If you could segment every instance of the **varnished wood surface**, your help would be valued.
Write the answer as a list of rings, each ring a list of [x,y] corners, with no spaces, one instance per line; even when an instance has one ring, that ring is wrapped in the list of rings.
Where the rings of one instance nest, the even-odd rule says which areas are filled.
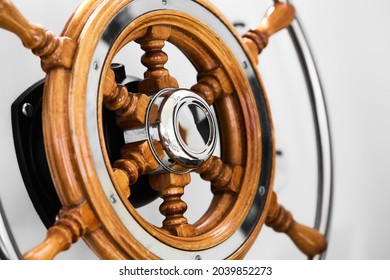
[[[281,30],[289,26],[295,17],[295,8],[291,4],[287,3],[277,2],[268,10],[265,16],[257,27],[248,31],[243,37],[244,43],[248,46],[251,55],[254,60],[258,63],[258,56],[268,44],[269,37]]]
[[[278,232],[282,232],[286,233],[301,251],[310,258],[312,258],[326,250],[327,244],[325,237],[317,230],[313,228],[308,227],[298,223],[294,220],[292,214],[288,211],[282,206],[278,204],[277,195],[273,193],[270,205],[268,212],[266,221],[266,225],[272,228]]]
[[[196,171],[201,175],[201,178],[207,181],[211,181],[211,190],[214,194],[218,192],[230,192],[238,194],[239,190],[240,182],[243,171],[243,168],[240,166],[236,166],[224,164],[222,160],[223,159],[213,156],[208,160]]]
[[[178,83],[174,77],[170,76],[169,71],[164,66],[168,59],[167,54],[161,49],[165,46],[165,41],[168,40],[171,34],[171,26],[159,25],[161,26],[154,26],[148,27],[146,34],[137,40],[141,47],[145,52],[141,59],[142,64],[147,67],[147,71],[144,74],[144,79],[140,82],[139,89],[140,93],[153,93],[165,88],[178,88]]]
[[[59,214],[60,216],[53,226],[48,229],[46,239],[40,244],[23,255],[23,259],[39,259],[46,260],[53,259],[57,254],[70,248],[70,246],[80,238],[88,233],[88,231],[93,231],[97,229],[99,225],[89,207],[86,203],[84,203],[72,208],[63,208]]]
[[[151,187],[159,192],[159,196],[164,200],[159,209],[160,209],[161,214],[165,216],[163,223],[163,228],[166,229],[176,235],[182,237],[190,237],[196,235],[196,230],[194,226],[189,224],[184,214],[187,209],[187,205],[181,198],[184,193],[184,188],[191,182],[191,178],[189,173],[181,175],[170,173],[161,174],[150,176],[149,180]]]
[[[198,83],[191,87],[191,90],[201,96],[209,105],[213,104],[215,100],[222,96],[228,95],[232,93],[233,89],[230,80],[226,77],[226,73],[224,71],[220,66],[216,68],[209,71],[198,74]]]
[[[67,69],[71,68],[74,53],[76,46],[76,42],[68,37],[55,37],[52,32],[45,30],[42,26],[29,22],[10,1],[4,0],[0,0],[0,27],[9,31],[15,34],[19,37],[26,48],[31,49],[33,53],[41,58],[42,69],[46,72],[50,71],[50,69],[57,67],[63,67]]]
[[[122,85],[118,85],[115,81],[115,76],[114,71],[110,69],[106,75],[104,84],[103,88],[104,102],[105,106],[110,110],[115,111],[117,116],[117,120],[116,122],[119,127],[123,129],[128,129],[135,126],[145,125],[146,111],[148,105],[150,101],[150,99],[147,95],[143,94],[129,93],[126,87]]]
[[[184,250],[202,250],[211,248],[223,242],[240,227],[249,210],[257,189],[260,174],[262,152],[260,122],[254,98],[248,81],[230,50],[207,25],[189,15],[167,10],[163,12],[156,11],[136,19],[124,30],[114,43],[102,68],[102,76],[97,103],[99,108],[98,124],[102,151],[111,180],[129,212],[147,232],[165,244]],[[10,1],[0,0],[0,27],[14,33],[21,39],[23,44],[41,58],[43,70],[48,73],[43,101],[43,127],[47,155],[56,190],[63,205],[58,221],[49,229],[45,241],[22,256],[26,259],[50,259],[82,237],[101,258],[112,259],[134,258],[151,259],[159,258],[136,240],[115,214],[103,192],[93,162],[86,129],[86,76],[97,40],[113,17],[132,0],[88,0],[83,2],[65,26],[62,36],[57,37],[40,26],[28,22]],[[150,99],[148,95],[165,88],[178,88],[179,83],[166,67],[169,57],[164,48],[166,42],[170,42],[180,49],[198,71],[197,83],[191,88],[215,108],[221,130],[222,157],[212,157],[197,171],[203,179],[211,183],[210,190],[214,195],[210,208],[196,223],[190,225],[185,215],[188,205],[181,198],[191,178],[189,174],[180,175],[168,173],[150,175],[150,186],[158,192],[163,201],[159,210],[165,217],[161,228],[149,224],[136,212],[127,199],[131,195],[130,185],[135,183],[140,175],[154,171],[159,166],[146,141],[125,145],[122,149],[122,157],[111,166],[105,147],[102,125],[102,105],[116,112],[118,127],[126,129],[145,124],[145,112]],[[276,195],[272,193],[272,177],[266,206],[253,231],[242,245],[230,258],[242,258],[252,245],[264,222],[277,231],[286,232],[301,250],[310,258],[326,249],[326,240],[315,230],[299,224],[293,220],[292,215],[277,203]],[[289,25],[295,16],[294,8],[290,4],[277,2],[268,12],[258,27],[245,34],[241,40],[253,61],[257,63],[257,56],[266,46],[270,36]],[[116,84],[110,64],[120,49],[130,42],[136,42],[145,54],[139,59],[146,69],[137,94],[129,93],[125,87]],[[222,20],[230,31],[240,40],[234,29],[223,16],[204,0],[195,0]]]
[[[155,170],[159,165],[157,161],[153,155],[151,150],[147,141],[143,141],[125,145],[122,149],[122,159],[118,160],[114,163],[114,167],[123,171],[128,177],[130,184],[135,183],[138,179],[139,175]]]
[[[128,198],[131,194],[130,185],[130,181],[131,175],[130,177],[126,170],[115,168],[113,168],[113,179],[116,189],[120,195],[126,198]]]
[[[224,126],[223,138],[227,163],[233,166],[243,164],[244,158],[243,153],[234,147],[241,145],[242,141],[250,141],[247,139],[255,139],[259,140],[258,136],[257,129],[248,129],[250,132],[248,137],[244,136],[244,131],[246,125],[242,123],[243,118],[248,119],[256,114],[253,108],[243,109],[245,116],[241,116],[241,110],[238,110],[237,103],[240,106],[249,106],[253,100],[247,100],[246,89],[248,85],[241,75],[235,75],[235,71],[230,65],[228,69],[222,68],[215,72],[209,72],[218,69],[209,60],[195,59],[191,54],[196,53],[195,49],[199,51],[198,44],[203,46],[204,42],[198,41],[183,49],[188,58],[193,61],[197,69],[203,69],[202,73],[209,73],[217,77],[218,81],[223,80],[223,87],[228,93],[217,98],[219,104],[215,103],[218,108],[220,117],[230,124]],[[225,240],[240,224],[250,204],[248,204],[255,192],[256,188],[254,186],[247,194],[240,196],[238,202],[233,198],[230,191],[221,191],[213,204],[217,205],[216,210],[212,209],[206,214],[204,219],[195,225],[197,235],[191,238],[168,234],[164,231],[156,231],[156,228],[141,220],[139,220],[143,227],[155,235],[162,241],[172,246],[186,250],[192,250],[204,248],[208,248]],[[169,42],[181,45],[182,41],[178,42],[182,35],[178,30],[187,28],[187,22],[178,17],[173,20],[171,14],[161,12],[146,20],[141,23],[145,26],[149,21],[156,25],[160,23],[172,22],[175,26],[180,26],[180,28],[172,28]],[[242,176],[235,176],[240,183],[238,188],[239,190],[243,184],[252,186],[258,175]],[[259,151],[257,146],[249,145],[252,149],[250,163],[259,159]],[[114,53],[123,44],[119,42],[112,49]],[[223,53],[227,55],[226,49],[222,49],[216,45],[214,49],[221,49],[221,58]],[[143,32],[137,32],[141,29],[131,30],[132,34],[137,33],[145,35]],[[242,173],[254,172],[256,167],[253,169],[247,169]],[[194,28],[197,36],[201,36],[202,32]],[[129,41],[129,36],[127,39],[123,33],[123,40]],[[213,48],[213,44],[209,44],[207,48]],[[234,206],[235,211],[228,210]],[[212,239],[208,238],[211,235],[216,237]],[[215,53],[211,58],[215,61]],[[223,97],[233,96],[235,96],[227,99]],[[243,177],[247,178],[240,182]],[[129,205],[129,212],[131,209],[131,205]],[[138,40],[135,35],[134,39]],[[206,69],[211,66],[210,70]],[[245,143],[244,147],[248,147]],[[234,83],[236,88],[233,88]]]

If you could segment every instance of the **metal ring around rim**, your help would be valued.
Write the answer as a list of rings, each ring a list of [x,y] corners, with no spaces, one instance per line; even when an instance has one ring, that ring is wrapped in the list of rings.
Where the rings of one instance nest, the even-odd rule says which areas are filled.
[[[331,136],[327,111],[326,107],[325,98],[317,68],[307,40],[297,17],[288,29],[289,34],[298,56],[303,71],[312,109],[315,129],[318,164],[317,204],[314,227],[324,234],[327,240],[329,240],[329,235],[332,212],[333,194],[333,160],[332,153]],[[325,259],[326,255],[326,251],[319,255],[319,259]]]
[[[11,260],[20,259],[21,257],[18,247],[13,237],[13,235],[7,221],[5,211],[4,211],[0,198],[0,260]]]

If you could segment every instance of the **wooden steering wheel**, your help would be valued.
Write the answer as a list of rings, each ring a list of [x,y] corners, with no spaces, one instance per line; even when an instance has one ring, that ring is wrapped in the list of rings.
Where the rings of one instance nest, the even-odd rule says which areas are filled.
[[[275,155],[272,120],[266,95],[257,68],[257,57],[266,46],[270,36],[289,25],[295,16],[294,7],[287,3],[275,2],[258,27],[249,31],[242,37],[237,34],[231,24],[206,0],[87,0],[82,3],[67,23],[61,36],[57,37],[42,28],[26,21],[10,1],[0,0],[0,27],[9,30],[20,37],[24,45],[41,58],[42,68],[46,73],[43,103],[43,126],[46,154],[54,184],[62,205],[58,220],[48,231],[46,238],[41,244],[23,255],[23,259],[50,259],[69,247],[81,237],[101,259],[239,259],[244,257],[260,231],[264,223],[277,231],[288,234],[301,251],[311,258],[326,250],[326,240],[318,231],[295,222],[291,214],[278,204],[272,185],[274,173]],[[144,52],[140,62],[147,68],[143,78],[132,92],[124,84],[118,84],[119,73],[112,63],[119,51],[130,43],[137,43]],[[193,172],[199,173],[203,180],[210,182],[213,199],[208,209],[197,222],[190,224],[184,215],[188,205],[181,198]],[[133,188],[141,175],[149,179],[147,183],[137,187],[153,189],[163,201],[158,210],[165,218],[161,226],[155,226],[144,219],[132,202]],[[197,84],[184,89],[165,67],[169,57],[163,50],[166,41],[173,44],[184,54],[197,71]],[[119,157],[112,156],[108,148],[108,134],[104,120],[106,110],[115,114],[116,122],[110,124],[123,134],[123,143],[113,147],[119,151]],[[218,134],[220,139],[221,157],[213,155]]]

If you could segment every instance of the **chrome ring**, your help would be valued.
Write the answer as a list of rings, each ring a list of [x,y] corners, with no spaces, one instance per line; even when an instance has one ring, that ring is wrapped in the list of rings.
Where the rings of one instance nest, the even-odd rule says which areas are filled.
[[[9,227],[8,224],[4,210],[0,198],[0,260],[15,260],[20,259],[21,256],[17,245],[13,238],[13,236]]]
[[[315,127],[316,142],[318,163],[317,208],[315,218],[314,227],[324,234],[329,242],[329,234],[332,214],[333,194],[333,159],[331,137],[330,127],[329,122],[324,93],[321,82],[311,50],[298,18],[296,18],[288,29],[290,37],[293,43],[301,65],[307,87],[311,105]],[[319,256],[320,259],[325,259],[326,255],[326,251]]]
[[[213,153],[216,145],[216,118],[209,106],[200,96],[186,89],[164,89],[157,93],[152,99],[148,106],[146,116],[146,134],[149,145],[155,158],[166,171],[178,174],[184,174],[202,165]],[[200,110],[196,112],[190,112],[191,118],[196,113],[202,112],[207,123],[206,134],[207,139],[203,139],[198,127],[199,123],[194,118],[185,123],[181,112],[190,106],[194,106]],[[155,146],[156,142],[164,146],[163,155],[159,155]],[[156,120],[151,119],[151,110],[158,110],[159,114]],[[183,136],[183,129],[187,129],[188,139]]]

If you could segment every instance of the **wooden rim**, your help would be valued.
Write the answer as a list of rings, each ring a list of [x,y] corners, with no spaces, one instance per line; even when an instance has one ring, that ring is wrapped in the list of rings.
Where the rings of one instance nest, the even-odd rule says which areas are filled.
[[[44,103],[44,129],[48,157],[56,188],[64,207],[72,207],[86,201],[101,226],[85,236],[86,241],[101,258],[156,258],[156,256],[140,244],[117,217],[101,187],[104,183],[99,180],[96,169],[104,167],[94,165],[93,158],[94,149],[98,148],[104,151],[104,140],[101,127],[101,114],[94,116],[87,116],[85,110],[87,103],[85,93],[88,81],[86,75],[90,67],[103,68],[103,77],[107,75],[110,61],[125,43],[139,39],[149,26],[168,25],[174,28],[170,40],[186,54],[201,74],[214,69],[216,63],[225,72],[227,83],[231,83],[233,93],[214,102],[219,120],[230,120],[223,124],[222,135],[223,159],[227,164],[242,167],[243,172],[239,180],[241,190],[250,186],[249,190],[239,191],[235,199],[229,192],[215,195],[212,206],[202,219],[195,224],[201,234],[190,238],[174,236],[149,225],[138,215],[125,198],[121,197],[132,216],[152,235],[165,243],[178,249],[199,251],[214,247],[228,239],[241,225],[251,207],[253,199],[258,191],[259,171],[261,167],[262,151],[262,139],[272,135],[262,135],[255,99],[249,83],[237,60],[223,61],[222,57],[234,57],[228,47],[216,38],[215,33],[202,22],[188,15],[174,11],[152,12],[132,21],[115,41],[103,65],[94,64],[91,47],[98,44],[98,34],[102,34],[112,18],[133,1],[100,1],[93,15],[84,13],[83,6],[66,27],[64,35],[79,42],[71,72],[58,68],[48,74]],[[248,239],[236,251],[231,257],[242,257],[253,241],[265,219],[261,214]],[[96,119],[96,127],[100,134],[101,147],[91,147],[86,123],[91,117]],[[202,1],[195,1],[216,17],[221,17],[214,9]],[[203,52],[198,50],[199,45],[207,49],[208,57],[198,61],[196,55]],[[182,42],[185,36],[194,36],[197,42],[192,46]],[[112,178],[114,178],[112,168],[105,154],[105,164]],[[98,108],[102,107],[103,95],[99,94]],[[271,186],[265,186],[269,198]],[[273,176],[273,165],[269,176]],[[243,148],[236,151],[237,145]],[[268,107],[261,109],[268,112]],[[224,25],[229,26],[224,19]],[[229,33],[234,33],[230,27]],[[196,27],[191,30],[188,26]],[[268,114],[267,121],[271,122]],[[74,27],[72,21],[77,22]],[[99,88],[103,87],[102,81]]]

